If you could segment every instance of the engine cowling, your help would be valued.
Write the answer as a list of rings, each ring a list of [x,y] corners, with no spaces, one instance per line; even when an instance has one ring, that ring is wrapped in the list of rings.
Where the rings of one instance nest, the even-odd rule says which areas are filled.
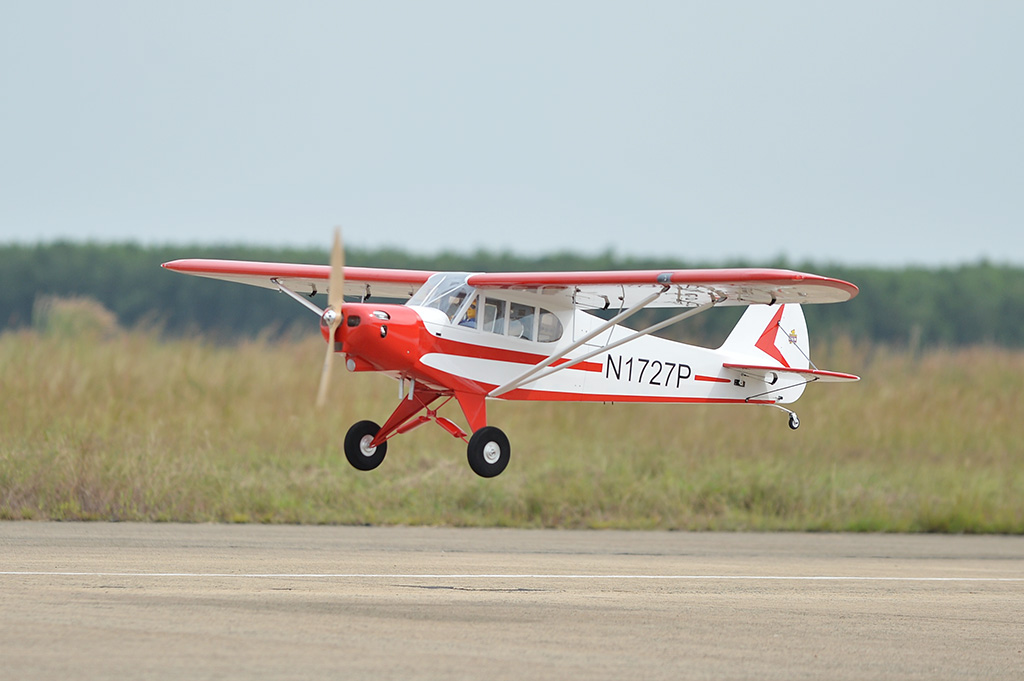
[[[407,372],[412,371],[421,355],[420,344],[425,328],[418,314],[413,310],[403,305],[390,305],[359,303],[347,303],[342,306],[343,321],[335,333],[335,351],[347,354],[349,370]],[[321,323],[322,336],[327,340],[329,332],[327,324]]]

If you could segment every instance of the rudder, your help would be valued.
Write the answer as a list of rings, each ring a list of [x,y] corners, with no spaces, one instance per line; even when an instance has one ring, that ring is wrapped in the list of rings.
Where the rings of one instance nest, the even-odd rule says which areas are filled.
[[[806,322],[800,304],[785,304],[776,306],[762,305],[752,305],[747,308],[719,350],[750,358],[754,362],[806,370],[810,365],[810,350]]]

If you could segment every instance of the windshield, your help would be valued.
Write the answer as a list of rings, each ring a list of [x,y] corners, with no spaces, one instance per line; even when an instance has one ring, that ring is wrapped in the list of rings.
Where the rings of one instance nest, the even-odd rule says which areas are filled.
[[[416,306],[431,307],[440,310],[446,314],[450,321],[453,321],[463,304],[475,290],[465,283],[469,275],[465,273],[438,273],[431,276],[406,304],[410,306]]]

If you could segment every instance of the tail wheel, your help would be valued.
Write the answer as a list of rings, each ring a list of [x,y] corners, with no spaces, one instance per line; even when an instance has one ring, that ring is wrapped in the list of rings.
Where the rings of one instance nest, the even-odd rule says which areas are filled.
[[[348,430],[344,442],[345,455],[351,465],[358,470],[365,471],[373,470],[383,462],[387,449],[387,443],[382,443],[374,447],[370,443],[380,430],[380,425],[367,420],[356,423]]]
[[[510,461],[510,444],[506,435],[497,427],[485,426],[475,432],[469,440],[468,449],[468,461],[471,468],[477,475],[487,478],[495,477],[504,471]]]

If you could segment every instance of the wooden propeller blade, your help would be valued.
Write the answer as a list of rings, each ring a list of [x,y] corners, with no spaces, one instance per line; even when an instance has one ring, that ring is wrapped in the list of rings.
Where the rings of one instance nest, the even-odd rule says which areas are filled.
[[[334,239],[330,262],[331,267],[329,278],[328,305],[324,313],[329,329],[327,348],[317,395],[316,406],[321,409],[326,403],[335,352],[335,334],[342,321],[342,307],[344,300],[344,255],[340,228],[335,228]]]
[[[331,329],[331,335],[327,345],[327,350],[322,370],[320,382],[318,390],[316,404],[317,408],[323,408],[326,404],[328,388],[329,387],[332,370],[334,351],[333,335],[338,325],[334,325]]]
[[[340,228],[336,228],[334,234],[334,239],[330,262],[330,267],[328,306],[333,308],[340,313],[340,310],[343,303],[344,287],[344,253]]]

